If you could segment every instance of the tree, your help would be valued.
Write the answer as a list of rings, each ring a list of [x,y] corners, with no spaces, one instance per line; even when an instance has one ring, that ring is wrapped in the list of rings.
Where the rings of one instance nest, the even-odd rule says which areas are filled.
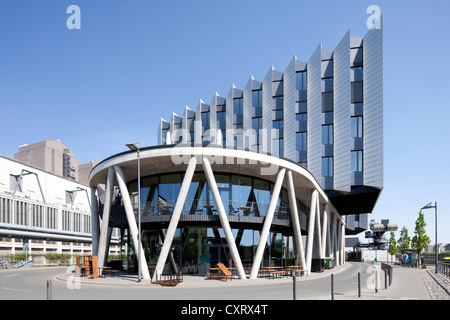
[[[395,239],[395,235],[394,232],[391,232],[390,236],[388,252],[391,256],[395,256],[398,252],[398,249],[397,244]]]
[[[418,255],[418,256],[420,260],[420,255],[421,253],[427,246],[431,241],[429,237],[427,236],[425,232],[425,228],[426,224],[424,219],[424,215],[421,210],[419,213],[419,217],[416,221],[416,225],[414,233],[416,235],[412,238],[411,247]]]
[[[400,233],[400,237],[398,240],[398,248],[401,251],[405,249],[409,249],[410,247],[411,238],[409,237],[407,228],[404,225]]]

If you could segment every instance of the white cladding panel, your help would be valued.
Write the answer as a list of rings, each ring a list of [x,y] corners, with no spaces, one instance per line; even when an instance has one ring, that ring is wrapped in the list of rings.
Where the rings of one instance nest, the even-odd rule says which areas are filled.
[[[350,33],[348,32],[337,46],[334,52],[334,142],[334,189],[340,191],[349,192],[351,185],[351,176],[350,172],[351,168],[351,120],[350,105],[351,101],[350,96]]]
[[[322,49],[320,44],[307,63],[307,96],[308,100],[307,105],[307,163],[308,169],[317,180],[321,183],[322,141],[321,137],[322,131],[321,127],[322,121],[322,116],[321,107],[322,103],[321,92],[321,53]]]
[[[366,35],[363,40],[363,77],[364,81],[363,86],[364,111],[363,126],[364,133],[363,137],[364,141],[363,164],[363,177],[364,185],[375,187],[382,188],[383,184],[383,33],[382,29],[371,29]]]

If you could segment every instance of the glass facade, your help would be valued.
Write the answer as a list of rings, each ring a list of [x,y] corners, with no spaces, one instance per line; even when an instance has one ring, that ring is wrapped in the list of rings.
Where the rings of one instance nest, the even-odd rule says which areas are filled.
[[[252,131],[253,129],[256,136],[256,141],[252,141],[252,149],[253,149],[259,152],[261,145],[262,140],[261,136],[262,124],[262,90],[253,90],[252,93],[252,109],[253,107],[252,114]]]
[[[164,274],[177,273],[206,275],[210,267],[214,267],[219,263],[223,263],[228,267],[233,267],[233,261],[223,232],[221,227],[195,226],[177,228],[172,244],[171,250],[164,269]],[[280,232],[270,232],[262,260],[263,265],[280,266],[294,265],[298,264],[293,236],[284,234]],[[260,238],[260,230],[234,228],[232,231],[245,271],[249,273]],[[144,229],[142,238],[144,253],[150,270],[155,269],[162,244],[161,238],[163,233],[159,230]],[[131,271],[135,266],[136,258],[131,246],[131,237],[127,236],[125,231],[124,236],[130,250],[127,255],[126,268]]]
[[[283,108],[284,98],[283,96],[273,96],[274,103],[273,116],[273,129],[276,129],[272,138],[272,150],[274,154],[280,157],[284,157],[284,116],[283,112],[284,112]]]
[[[225,210],[227,215],[240,214],[255,217],[264,217],[267,212],[272,193],[273,183],[262,179],[243,175],[235,175],[224,173],[216,173],[215,178]],[[161,214],[164,210],[171,209],[175,206],[180,190],[184,174],[180,172],[171,173],[158,175],[142,178],[141,183],[141,205],[143,216],[148,216]],[[194,175],[187,194],[185,204],[182,210],[182,214],[216,214],[217,210],[204,172],[197,172]],[[276,212],[284,212],[288,213],[289,208],[287,191],[283,188],[278,199]],[[129,184],[132,202],[137,203],[137,180]]]
[[[194,217],[193,222],[179,224],[172,246],[171,255],[167,262],[165,272],[180,272],[187,274],[206,274],[207,270],[220,262],[232,267],[232,261],[226,239],[219,220],[214,218],[217,214],[217,209],[207,180],[204,172],[196,172],[190,185],[182,212],[182,216],[189,215]],[[266,180],[245,175],[224,173],[215,173],[215,178],[224,207],[227,215],[241,218],[240,222],[232,224],[232,232],[239,251],[240,256],[246,270],[250,270],[253,259],[259,240],[261,228],[267,213],[272,194],[274,183]],[[154,222],[159,218],[172,214],[180,191],[184,173],[180,172],[175,172],[145,177],[141,179],[141,203],[143,231],[143,243],[145,255],[150,268],[155,268],[164,237],[164,226]],[[294,248],[292,228],[273,228],[267,242],[263,260],[264,265],[282,265],[295,264],[296,253]],[[283,188],[280,193],[273,218],[290,225],[290,212],[287,191]],[[128,186],[133,206],[137,208],[137,181],[132,181]],[[298,213],[305,226],[307,207],[297,199]]]
[[[356,150],[351,152],[351,171],[354,172],[362,172],[363,170],[363,151],[361,150]]]
[[[300,72],[296,72],[296,90],[307,90],[307,73],[306,71],[302,71]]]
[[[363,120],[362,116],[351,117],[351,137],[354,138],[362,138],[363,136]]]

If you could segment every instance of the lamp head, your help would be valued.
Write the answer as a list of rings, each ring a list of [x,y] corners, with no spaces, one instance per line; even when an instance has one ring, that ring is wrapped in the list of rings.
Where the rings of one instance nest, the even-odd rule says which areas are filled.
[[[137,142],[135,143],[130,143],[125,145],[131,150],[134,151],[138,151],[139,149],[139,143]]]

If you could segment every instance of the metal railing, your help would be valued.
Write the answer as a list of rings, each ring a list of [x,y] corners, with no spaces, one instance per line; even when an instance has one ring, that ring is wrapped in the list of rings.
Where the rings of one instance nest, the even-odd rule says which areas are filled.
[[[233,200],[222,200],[226,215],[235,216],[262,217],[266,216],[268,210],[269,204],[253,202]],[[182,209],[182,215],[217,215],[217,209],[213,201],[200,200],[196,199],[186,199]],[[170,215],[172,214],[176,204],[176,200],[165,200],[163,201],[157,201],[145,202],[141,207],[142,213],[142,217],[161,215]],[[289,207],[284,205],[278,205],[275,210],[274,215],[274,219],[286,220],[290,221]],[[137,219],[138,206],[137,202],[132,204]]]
[[[446,277],[450,278],[450,261],[438,261],[437,269],[438,273]]]

